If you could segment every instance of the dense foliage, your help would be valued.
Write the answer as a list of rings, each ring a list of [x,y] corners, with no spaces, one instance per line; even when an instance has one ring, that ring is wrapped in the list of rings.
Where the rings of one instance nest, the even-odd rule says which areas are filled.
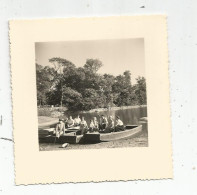
[[[131,85],[131,75],[130,71],[126,71],[121,75],[115,76],[108,74],[98,74],[99,68],[103,66],[102,62],[97,59],[87,59],[85,65],[82,67],[77,67],[71,62],[65,59],[59,58],[53,58],[48,61],[53,64],[53,68],[47,66],[43,67],[43,66],[36,64],[37,88],[37,97],[38,105],[53,105],[66,106],[70,110],[88,110],[98,108],[106,108],[115,106],[119,106],[141,105],[146,104],[146,82],[144,77],[138,77],[135,85]]]

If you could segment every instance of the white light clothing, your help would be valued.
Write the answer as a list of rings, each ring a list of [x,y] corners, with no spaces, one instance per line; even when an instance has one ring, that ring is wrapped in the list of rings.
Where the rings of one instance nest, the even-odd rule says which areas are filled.
[[[114,128],[114,123],[113,119],[109,119],[108,122],[108,127],[110,128]]]
[[[81,119],[79,118],[75,118],[74,123],[78,125],[81,123]]]
[[[56,126],[56,131],[64,131],[65,129],[65,124],[63,123],[58,123]]]
[[[65,133],[65,124],[63,123],[58,123],[56,126],[55,131],[56,137],[61,137],[59,136]]]
[[[116,126],[123,126],[123,122],[119,119],[117,120],[116,121]]]
[[[95,126],[93,122],[91,122],[89,127],[91,128],[95,128]]]
[[[83,127],[87,127],[87,123],[84,119],[84,121],[81,121],[80,126],[80,127],[85,128]]]
[[[80,124],[80,128],[81,132],[82,135],[86,133],[88,128],[87,123],[85,120],[82,120]]]
[[[93,123],[94,123],[94,127],[97,128],[99,127],[98,121],[96,120],[94,120]]]
[[[74,124],[74,120],[72,119],[68,119],[67,123],[68,125],[69,126],[75,125]]]

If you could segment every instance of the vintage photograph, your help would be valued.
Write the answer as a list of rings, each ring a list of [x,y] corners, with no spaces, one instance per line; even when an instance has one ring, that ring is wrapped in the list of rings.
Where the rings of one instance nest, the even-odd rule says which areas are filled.
[[[126,147],[148,147],[147,111],[146,84],[144,54],[144,39],[99,40],[56,42],[35,42],[36,64],[37,98],[38,118],[38,127],[39,147],[40,151],[50,150],[71,149],[107,148]]]
[[[128,181],[127,180],[173,178],[171,140],[170,104],[168,70],[168,57],[166,16],[161,15],[155,16],[125,16],[82,18],[72,18],[10,21],[10,47],[12,79],[13,125],[16,184],[47,184],[52,183],[75,182]],[[64,169],[60,164],[69,167]]]

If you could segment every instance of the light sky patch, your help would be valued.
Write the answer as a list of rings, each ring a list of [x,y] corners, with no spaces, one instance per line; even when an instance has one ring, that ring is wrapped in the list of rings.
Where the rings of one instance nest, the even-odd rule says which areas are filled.
[[[144,47],[144,38],[139,38],[137,39],[127,39],[105,40],[101,40],[79,41],[55,42],[39,42],[35,44],[36,59],[36,63],[45,66],[53,66],[49,63],[49,59],[55,57],[60,57],[68,60],[75,64],[78,67],[83,66],[88,58],[99,59],[102,61],[103,65],[98,72],[104,74],[102,73],[107,73],[116,76],[123,73],[126,70],[130,70],[132,78],[132,84],[136,83],[135,79],[139,76],[145,76],[145,70]]]

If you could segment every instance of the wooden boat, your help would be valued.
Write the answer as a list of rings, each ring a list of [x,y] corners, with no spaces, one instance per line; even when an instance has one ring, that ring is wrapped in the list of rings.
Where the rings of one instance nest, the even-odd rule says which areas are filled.
[[[81,131],[79,126],[75,127],[67,128],[65,131],[65,133],[70,133],[75,132],[77,136],[78,135],[81,135]]]
[[[65,143],[69,143],[74,144],[78,143],[83,140],[82,139],[83,135],[81,135],[81,129],[80,131],[79,127],[74,127],[70,128],[67,128],[65,131],[65,135],[61,135],[58,139],[54,134],[54,129],[56,128],[51,128],[39,129],[39,142],[46,143],[61,143],[61,144]]]
[[[84,142],[90,142],[88,143],[94,142],[109,141],[113,141],[122,139],[126,139],[134,137],[138,135],[142,130],[142,125],[136,126],[138,125],[127,125],[125,130],[123,131],[108,133],[98,133],[100,132],[86,133],[84,136]]]
[[[80,134],[80,132],[79,128],[70,128],[65,131],[65,135],[62,135],[58,138],[50,132],[48,135],[43,136],[39,136],[39,142],[46,143],[61,143],[59,144],[68,143],[72,144],[85,143],[92,143],[106,141],[113,141],[122,139],[126,139],[134,137],[138,135],[142,130],[142,125],[136,126],[138,125],[127,125],[125,130],[123,131],[108,133],[98,133],[100,132],[87,133],[83,135]]]
[[[38,130],[39,134],[43,134],[47,135],[52,133],[50,132],[53,132],[55,128],[56,127],[50,127],[46,128],[40,128],[38,129],[39,131]],[[81,131],[79,126],[75,127],[67,128],[65,130],[65,133],[76,132],[76,134],[79,134]]]
[[[39,137],[39,142],[42,143],[55,143],[53,144],[57,143],[62,144],[66,143],[75,144],[82,142],[83,135],[76,135],[76,133],[74,132],[70,132],[72,133],[66,133],[65,135],[61,135],[59,138],[54,135],[50,135],[43,137]]]
[[[39,138],[47,136],[52,135],[54,131],[54,128],[43,128],[45,129],[39,128],[38,130]]]

